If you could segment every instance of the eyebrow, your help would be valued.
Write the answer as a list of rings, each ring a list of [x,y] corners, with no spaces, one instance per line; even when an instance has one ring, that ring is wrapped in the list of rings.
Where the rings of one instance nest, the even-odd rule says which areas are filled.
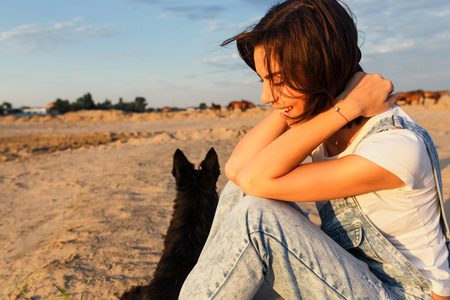
[[[276,76],[281,75],[281,73],[279,70],[278,72],[274,72],[273,71],[272,76]]]
[[[271,74],[267,74],[265,77],[265,79],[269,79],[267,80],[274,79],[276,77],[280,76],[281,78],[281,72],[274,72]]]
[[[281,75],[281,72],[274,72],[273,74],[272,72],[272,77],[278,76]],[[270,76],[271,78],[270,74],[268,74],[263,78],[269,80],[270,80]],[[259,73],[255,71],[255,72],[260,79],[261,79],[262,81],[263,77],[259,75]]]

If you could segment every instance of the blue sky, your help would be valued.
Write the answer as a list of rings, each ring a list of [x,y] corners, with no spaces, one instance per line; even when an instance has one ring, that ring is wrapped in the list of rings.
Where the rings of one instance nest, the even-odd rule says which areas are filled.
[[[0,0],[0,103],[9,102],[15,106],[43,106],[59,98],[73,101],[89,92],[96,103],[109,100],[116,104],[121,97],[125,101],[133,101],[138,96],[146,98],[149,107],[178,106],[198,106],[201,102],[226,104],[230,101],[244,99],[259,102],[261,83],[238,57],[234,44],[228,47],[219,47],[220,43],[261,18],[274,1],[264,0],[85,0]],[[379,73],[393,81],[397,91],[417,89],[439,90],[450,89],[450,0],[346,0],[356,17],[360,33],[363,56],[362,65],[367,73]]]

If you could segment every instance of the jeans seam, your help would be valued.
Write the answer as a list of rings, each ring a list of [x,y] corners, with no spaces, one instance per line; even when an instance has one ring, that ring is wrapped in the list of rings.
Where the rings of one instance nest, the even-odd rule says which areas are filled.
[[[327,286],[334,291],[338,295],[344,299],[347,299],[333,287],[324,279],[320,276],[314,271],[305,263],[304,264],[303,260],[290,250],[288,246],[284,243],[279,240],[278,238],[271,234],[266,232],[263,230],[257,230],[259,231],[254,231],[249,234],[250,235],[254,233],[263,233],[269,237],[270,237],[278,243],[284,248],[300,262]],[[261,258],[260,254],[258,256]]]
[[[228,280],[230,276],[230,275],[235,268],[242,256],[249,246],[250,245],[250,241],[249,240],[239,256],[236,260],[232,267],[228,273],[225,279],[222,283],[212,295],[210,299],[215,299],[215,298],[224,285]]]

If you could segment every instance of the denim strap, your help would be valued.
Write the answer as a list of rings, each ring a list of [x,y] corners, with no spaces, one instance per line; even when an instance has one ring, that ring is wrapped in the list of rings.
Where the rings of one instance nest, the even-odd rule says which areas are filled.
[[[442,183],[440,167],[438,154],[435,146],[428,132],[416,123],[405,121],[399,116],[395,115],[391,115],[393,116],[382,119],[372,127],[370,131],[364,136],[362,140],[374,134],[385,131],[395,129],[406,129],[412,131],[422,138],[425,144],[432,163],[435,182],[440,205],[441,217],[441,223],[446,241],[450,243],[450,232],[445,213],[444,206]]]

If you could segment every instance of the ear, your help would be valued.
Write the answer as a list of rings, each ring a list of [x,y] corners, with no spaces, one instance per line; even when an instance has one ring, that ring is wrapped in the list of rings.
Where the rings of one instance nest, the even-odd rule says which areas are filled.
[[[219,178],[220,172],[220,168],[216,151],[212,147],[208,152],[205,158],[200,164],[201,171],[204,172],[208,173],[215,179]]]
[[[188,174],[192,173],[194,169],[194,165],[188,161],[188,160],[184,154],[180,149],[177,149],[174,154],[173,163],[172,175],[177,179],[183,174]]]

